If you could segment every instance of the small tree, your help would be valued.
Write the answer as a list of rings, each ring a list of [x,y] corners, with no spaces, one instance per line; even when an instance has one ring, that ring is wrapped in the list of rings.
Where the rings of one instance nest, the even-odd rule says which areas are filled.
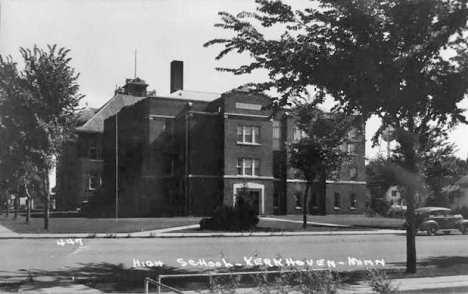
[[[298,118],[297,127],[305,134],[299,141],[292,144],[290,150],[291,155],[290,160],[291,166],[300,170],[303,177],[307,182],[303,198],[303,228],[307,228],[307,220],[308,194],[311,187],[318,177],[322,178],[332,171],[336,170],[344,161],[348,154],[340,148],[347,140],[347,133],[355,118],[336,113],[325,113],[309,103],[296,108],[296,114]]]

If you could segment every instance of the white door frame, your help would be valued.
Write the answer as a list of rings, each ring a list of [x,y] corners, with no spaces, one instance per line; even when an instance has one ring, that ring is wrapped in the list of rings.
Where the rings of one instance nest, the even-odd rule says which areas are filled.
[[[233,198],[233,207],[235,207],[236,202],[236,198],[238,190],[244,188],[253,189],[257,189],[261,190],[260,201],[259,214],[264,214],[265,212],[265,204],[264,206],[265,199],[264,194],[265,189],[263,184],[256,183],[252,182],[244,182],[242,183],[237,183],[233,184],[233,193],[234,191]]]

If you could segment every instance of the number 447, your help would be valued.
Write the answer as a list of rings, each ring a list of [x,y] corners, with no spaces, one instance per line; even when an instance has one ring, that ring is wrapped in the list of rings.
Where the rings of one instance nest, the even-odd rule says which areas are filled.
[[[70,245],[74,245],[75,243],[81,245],[79,246],[83,246],[82,239],[70,239],[70,238],[65,240],[63,239],[57,240],[57,245],[64,246],[68,244]]]

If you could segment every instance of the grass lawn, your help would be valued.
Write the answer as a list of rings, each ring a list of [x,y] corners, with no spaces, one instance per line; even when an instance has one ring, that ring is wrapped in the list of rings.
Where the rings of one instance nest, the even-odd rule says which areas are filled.
[[[43,219],[39,217],[33,217],[28,225],[25,222],[25,217],[21,214],[17,220],[12,219],[12,213],[8,218],[4,215],[0,215],[0,225],[18,233],[126,233],[155,230],[180,226],[198,224],[201,218],[197,217],[146,218],[123,218],[119,219],[107,218],[61,217],[52,217],[50,220],[50,226],[48,231],[43,229]],[[400,228],[404,222],[404,219],[394,218],[372,217],[361,215],[348,215],[308,216],[308,222],[326,223],[340,225],[351,226],[350,228],[342,227],[328,227],[308,225],[307,229],[302,229],[302,215],[296,215],[276,216],[266,216],[269,217],[295,221],[297,222],[287,222],[261,219],[255,231],[261,232],[285,232],[308,231],[322,231],[357,230],[377,228]],[[195,228],[190,230],[176,231],[182,233],[201,232]]]
[[[162,218],[123,218],[119,219],[105,218],[50,218],[49,231],[43,230],[44,222],[42,218],[31,218],[29,224],[25,224],[25,216],[20,216],[14,221],[11,214],[8,219],[4,214],[0,218],[0,225],[18,233],[107,233],[127,233],[154,230],[180,226],[198,224],[201,218],[196,217],[184,217]]]
[[[369,230],[369,228],[351,227],[335,227],[317,226],[309,224],[305,230],[302,226],[302,223],[294,222],[276,221],[274,220],[260,219],[259,223],[258,223],[256,228],[247,232],[309,232],[344,231],[348,231]],[[218,233],[221,231],[214,231],[206,230],[202,231],[198,229],[185,229],[184,230],[176,231],[175,233]]]

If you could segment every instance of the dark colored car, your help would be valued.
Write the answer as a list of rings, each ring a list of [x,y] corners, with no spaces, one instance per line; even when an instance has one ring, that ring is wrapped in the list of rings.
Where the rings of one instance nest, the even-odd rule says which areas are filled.
[[[415,221],[416,229],[420,231],[425,231],[428,235],[432,236],[436,234],[439,230],[445,233],[443,234],[449,234],[453,230],[459,230],[463,234],[467,234],[468,230],[468,220],[464,220],[462,215],[458,214],[453,216],[451,209],[447,208],[439,207],[423,207],[415,210]]]

